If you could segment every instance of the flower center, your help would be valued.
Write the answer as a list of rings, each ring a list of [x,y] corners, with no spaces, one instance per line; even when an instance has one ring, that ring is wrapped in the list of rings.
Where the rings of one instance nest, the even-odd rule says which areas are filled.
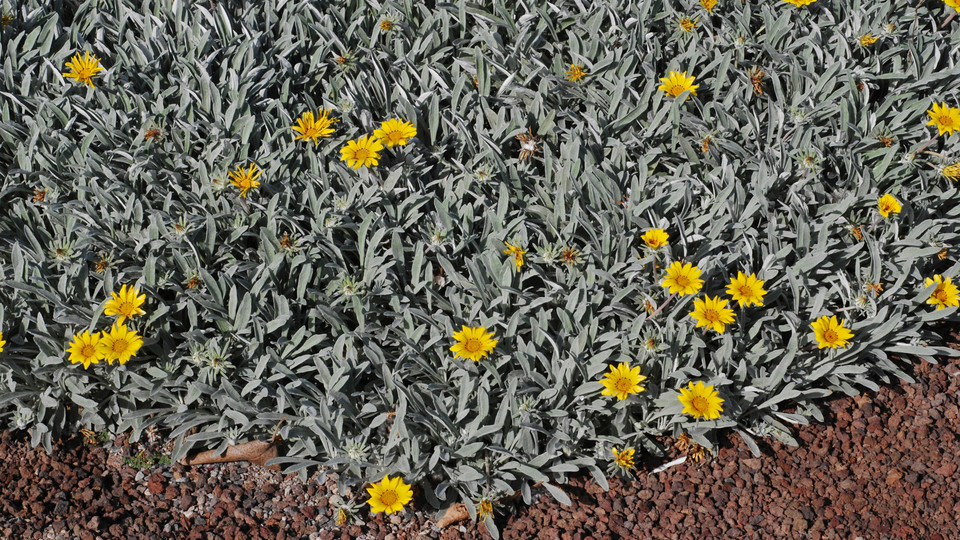
[[[127,317],[131,317],[133,314],[135,309],[134,305],[130,302],[122,302],[118,310],[120,313]]]
[[[831,329],[824,332],[824,340],[829,343],[833,343],[838,341],[839,339],[837,332]]]
[[[953,121],[951,115],[942,115],[937,119],[937,123],[942,125],[946,127],[953,127]]]
[[[630,393],[632,389],[633,385],[631,379],[621,377],[617,379],[615,383],[615,387],[619,393]]]
[[[680,275],[675,278],[676,283],[679,287],[684,288],[689,287],[691,283],[690,278],[685,275]]]
[[[678,96],[686,90],[686,88],[680,85],[676,84],[672,84],[668,89],[668,93],[674,97]]]
[[[714,309],[706,309],[704,312],[704,319],[711,322],[719,321],[720,316],[718,311]]]
[[[753,296],[753,292],[751,288],[748,286],[742,286],[739,290],[739,294],[743,297],[749,297]]]
[[[387,132],[387,136],[390,141],[394,143],[399,143],[403,138],[403,133],[398,130]]]
[[[370,151],[366,148],[358,148],[355,152],[354,159],[358,161],[365,161],[370,158]]]
[[[124,352],[128,347],[128,342],[124,339],[119,339],[113,342],[112,351],[118,354]]]
[[[708,401],[705,397],[697,396],[693,398],[691,403],[694,409],[704,414],[706,413],[709,407]]]
[[[94,356],[96,351],[95,347],[87,343],[81,350],[81,355],[85,357],[89,358]]]
[[[466,340],[464,347],[468,353],[476,353],[482,350],[482,345],[480,340],[473,338],[471,338]]]
[[[934,295],[940,303],[945,303],[948,299],[948,295],[945,289],[939,288],[935,291]]]
[[[382,493],[380,499],[384,506],[391,506],[395,504],[398,500],[398,496],[395,491],[391,490],[387,490]]]

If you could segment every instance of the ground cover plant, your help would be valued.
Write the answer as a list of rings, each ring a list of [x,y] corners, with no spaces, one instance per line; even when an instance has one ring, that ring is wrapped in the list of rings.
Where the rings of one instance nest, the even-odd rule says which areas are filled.
[[[928,325],[956,314],[960,112],[958,6],[948,1],[737,0],[593,2],[165,2],[30,2],[3,5],[0,179],[0,418],[49,448],[53,437],[77,429],[130,431],[135,441],[151,428],[165,429],[174,443],[171,458],[275,435],[285,442],[279,465],[303,473],[317,464],[339,471],[342,490],[360,494],[342,510],[400,511],[416,490],[437,507],[463,501],[471,515],[487,519],[500,498],[541,486],[563,503],[565,478],[585,470],[603,487],[609,474],[630,473],[636,452],[661,453],[655,437],[680,434],[709,449],[719,430],[734,429],[756,453],[758,437],[774,437],[794,445],[790,426],[823,419],[817,401],[837,390],[851,394],[908,377],[896,357],[950,354]]]

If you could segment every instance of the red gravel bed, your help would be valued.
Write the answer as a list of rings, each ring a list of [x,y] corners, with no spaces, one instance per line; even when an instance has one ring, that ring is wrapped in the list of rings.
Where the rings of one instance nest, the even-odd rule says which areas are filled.
[[[917,383],[882,389],[879,393],[831,401],[827,423],[803,427],[796,432],[803,446],[796,448],[772,442],[761,458],[754,457],[736,435],[727,439],[712,459],[700,465],[688,462],[654,475],[641,471],[633,481],[612,480],[609,493],[581,477],[564,487],[574,503],[566,508],[543,495],[531,506],[502,507],[498,521],[503,538],[583,539],[616,538],[916,538],[945,539],[960,538],[960,507],[958,421],[960,414],[960,359],[949,359],[938,365],[919,363],[913,368]],[[483,527],[466,521],[442,531],[432,524],[433,511],[424,504],[398,516],[360,515],[361,521],[342,528],[333,524],[330,499],[335,483],[301,482],[296,477],[242,464],[212,465],[190,468],[174,465],[139,471],[119,463],[113,448],[84,446],[77,438],[57,444],[52,455],[32,447],[22,434],[4,432],[0,434],[0,532],[3,538],[195,538],[199,539],[368,538],[395,540],[410,538],[486,538]]]

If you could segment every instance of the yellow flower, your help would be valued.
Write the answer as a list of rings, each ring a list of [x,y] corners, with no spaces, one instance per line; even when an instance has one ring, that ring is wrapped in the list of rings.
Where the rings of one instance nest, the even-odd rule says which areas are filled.
[[[820,349],[827,347],[832,348],[845,347],[849,344],[849,339],[853,337],[853,333],[848,329],[844,327],[844,320],[838,322],[836,316],[829,317],[823,316],[811,324]]]
[[[697,95],[696,90],[700,85],[694,85],[695,76],[686,77],[686,71],[682,72],[670,71],[668,77],[659,78],[662,84],[657,89],[663,91],[670,96],[677,97],[687,90],[693,95]]]
[[[454,358],[461,357],[477,362],[495,348],[499,340],[492,339],[495,334],[487,332],[485,327],[468,327],[464,325],[461,331],[453,333],[453,338],[458,342],[449,348],[455,354]]]
[[[927,111],[930,116],[930,120],[927,125],[935,125],[938,129],[940,135],[951,134],[960,128],[960,108],[948,107],[945,102],[940,104],[933,103],[932,109]]]
[[[388,19],[383,19],[379,25],[382,32],[387,32],[393,29],[394,23],[392,20]]]
[[[404,505],[411,501],[413,496],[411,486],[403,482],[402,478],[398,476],[391,480],[387,474],[380,483],[373,483],[371,487],[366,489],[371,498],[367,501],[370,504],[372,513],[384,512],[388,514],[398,512],[402,509]]]
[[[620,400],[624,400],[631,394],[644,392],[645,388],[639,384],[648,378],[641,374],[641,366],[630,367],[628,362],[623,362],[614,367],[610,367],[610,371],[604,374],[604,376],[599,382],[604,388],[600,395],[616,396]]]
[[[717,0],[700,0],[700,4],[710,13],[713,13],[713,9],[717,4]]]
[[[329,112],[327,109],[319,109],[316,120],[312,111],[304,112],[298,120],[296,126],[291,126],[292,130],[301,134],[293,139],[296,140],[303,140],[312,139],[317,147],[320,137],[329,137],[333,132],[332,124],[338,120],[328,116]]]
[[[661,247],[666,246],[668,242],[669,234],[662,229],[648,229],[641,237],[645,244],[652,249],[658,249]]]
[[[137,351],[142,347],[143,343],[142,337],[135,330],[131,331],[124,324],[116,323],[109,333],[104,332],[101,337],[97,345],[99,354],[100,352],[110,365],[116,360],[122,365],[126,363],[131,357],[135,356]]]
[[[944,0],[945,4],[950,7],[954,8],[959,14],[960,12],[960,0]]]
[[[349,518],[349,513],[344,507],[340,507],[336,512],[335,523],[336,525],[341,527],[345,525]]]
[[[378,165],[379,155],[379,151],[383,149],[383,145],[380,140],[375,137],[368,136],[364,136],[354,140],[348,141],[347,146],[341,149],[341,161],[347,161],[349,166],[358,170],[361,166],[369,167]]]
[[[104,353],[98,346],[101,334],[99,332],[95,334],[91,335],[89,331],[75,334],[73,341],[67,351],[70,355],[69,358],[72,364],[83,363],[84,369],[88,369],[91,364],[97,364],[100,360],[104,358]]]
[[[391,119],[382,123],[381,128],[374,131],[374,136],[378,138],[390,148],[399,145],[406,145],[409,139],[415,137],[417,133],[415,126],[411,123],[396,119]]]
[[[612,452],[614,459],[614,463],[619,467],[626,469],[634,468],[634,460],[635,448],[625,448],[621,451],[618,451],[616,447],[612,447]]]
[[[6,342],[3,338],[3,332],[0,332],[0,353],[2,353]]]
[[[951,277],[943,278],[939,273],[932,278],[927,278],[925,282],[925,286],[938,285],[931,295],[925,303],[937,306],[937,310],[948,307],[960,307],[960,293],[957,286],[953,283]]]
[[[577,82],[583,79],[583,78],[588,74],[582,70],[583,66],[580,64],[571,64],[570,69],[564,71],[567,80],[573,82]]]
[[[752,305],[763,306],[763,296],[768,292],[763,289],[764,281],[758,280],[752,272],[748,277],[742,272],[738,272],[737,278],[732,278],[726,290],[731,296],[733,300],[738,302],[741,307]]]
[[[695,418],[718,419],[722,411],[722,404],[724,400],[719,397],[719,392],[714,389],[714,386],[706,386],[701,380],[696,383],[688,382],[688,389],[680,388],[680,394],[678,397],[683,406],[682,414],[689,414]]]
[[[890,213],[900,213],[902,207],[898,200],[890,194],[888,193],[878,199],[878,212],[885,218],[889,217]]]
[[[123,285],[119,294],[111,292],[112,299],[107,301],[103,314],[110,316],[119,315],[117,323],[123,324],[127,318],[146,314],[140,306],[145,302],[145,295],[141,294],[138,288]]]
[[[879,40],[879,37],[875,36],[871,34],[865,34],[858,39],[860,45],[864,47],[868,47],[872,45]]]
[[[945,177],[952,181],[960,180],[960,162],[958,162],[947,166],[942,169],[941,174]]]
[[[809,5],[816,2],[818,0],[784,0],[784,1],[799,7]]]
[[[240,197],[246,198],[248,190],[259,188],[260,184],[256,179],[264,172],[258,168],[255,164],[250,164],[248,170],[244,170],[238,165],[236,171],[229,172],[232,184],[241,190]]]
[[[524,255],[527,251],[522,250],[520,245],[518,242],[515,246],[510,244],[509,242],[505,242],[508,249],[504,250],[503,253],[511,255],[513,257],[517,272],[523,266],[524,262]]]
[[[685,32],[692,32],[698,25],[698,19],[692,20],[688,18],[684,17],[678,19],[678,25],[681,30]]]
[[[62,73],[63,77],[75,79],[78,82],[84,83],[93,88],[92,78],[105,68],[99,66],[99,60],[95,55],[91,56],[90,52],[86,52],[83,58],[77,52],[70,61],[66,62],[66,67],[71,71]]]
[[[493,503],[491,500],[484,498],[479,501],[477,505],[477,517],[478,521],[484,521],[488,517],[493,516]]]
[[[723,300],[718,296],[712,299],[708,294],[704,300],[696,299],[694,302],[694,311],[689,315],[697,321],[696,327],[704,326],[713,329],[719,333],[724,333],[726,324],[734,323],[734,310],[726,308],[727,300]]]
[[[684,264],[678,261],[671,264],[667,270],[667,275],[662,282],[662,286],[669,287],[669,292],[681,296],[697,293],[702,286],[704,280],[699,279],[701,272],[699,268],[689,263]]]

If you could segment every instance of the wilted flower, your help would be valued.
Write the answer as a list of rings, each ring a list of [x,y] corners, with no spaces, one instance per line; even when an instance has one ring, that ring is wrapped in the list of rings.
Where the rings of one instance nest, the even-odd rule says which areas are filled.
[[[858,40],[859,44],[864,47],[868,47],[872,45],[879,40],[879,37],[873,35],[869,33],[859,37]]]
[[[571,64],[570,69],[564,71],[567,80],[573,82],[578,82],[584,78],[588,74],[582,70],[583,66],[580,64]]]
[[[692,19],[685,17],[677,19],[677,23],[680,30],[684,32],[692,32],[698,25],[698,19],[690,20]]]
[[[503,252],[509,255],[513,258],[517,272],[523,266],[524,262],[524,255],[526,252],[521,247],[519,243],[515,245],[511,245],[509,242],[505,242],[507,249]]]

